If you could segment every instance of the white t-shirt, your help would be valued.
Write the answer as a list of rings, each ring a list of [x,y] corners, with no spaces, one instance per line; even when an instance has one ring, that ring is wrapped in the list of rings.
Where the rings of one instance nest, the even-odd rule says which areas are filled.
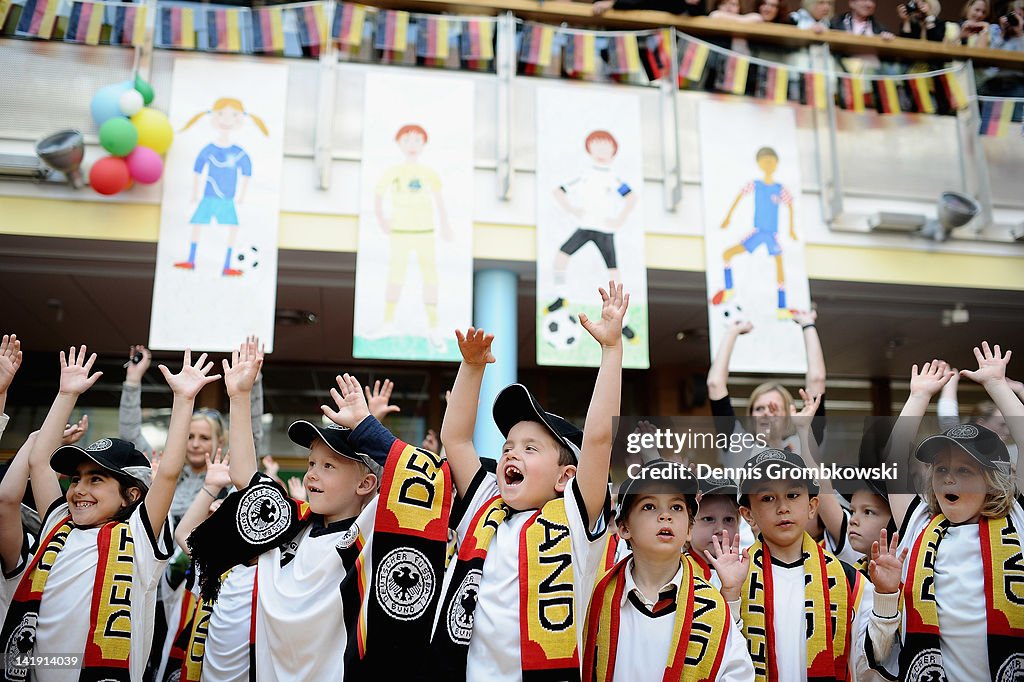
[[[219,596],[211,614],[205,646],[202,673],[202,682],[246,682],[249,678],[249,638],[252,609],[253,588],[256,575],[256,565],[234,567],[223,582]]]
[[[348,520],[317,528],[310,524],[284,550],[276,548],[261,555],[258,560],[258,578],[256,656],[257,675],[261,682],[304,680],[344,680],[344,655],[349,636],[345,623],[340,584],[353,567],[344,564],[336,548],[340,544],[347,547],[360,532],[366,541],[361,554],[367,563],[377,503],[375,497],[353,522]]]
[[[628,596],[636,589],[637,597],[650,608],[652,604],[638,591],[632,575],[634,564],[630,558],[625,574],[625,584],[620,609],[619,633],[613,680],[624,682],[660,682],[664,676],[673,633],[676,615],[676,609],[667,609],[656,615],[640,610]],[[753,679],[754,671],[744,638],[730,616],[726,625],[729,629],[718,674],[715,679],[721,682],[748,682]],[[682,567],[663,591],[673,586],[678,592],[682,578]]]
[[[940,647],[947,680],[965,680],[988,679],[989,671],[986,603],[983,566],[980,553],[979,524],[950,525],[939,545],[934,568],[936,602],[940,633]],[[907,532],[900,537],[900,553],[905,546],[911,549],[930,521],[931,514],[924,499],[918,496],[911,504],[904,523]],[[1024,529],[1024,510],[1018,497],[1013,503],[1010,513],[1011,520],[1017,529]],[[910,567],[910,553],[903,567],[903,577],[905,581]]]
[[[0,586],[0,625],[6,617],[7,610],[22,577],[33,558],[35,550],[35,540],[30,534],[25,533],[24,538],[17,565],[9,572],[4,574]]]
[[[466,679],[471,682],[517,682],[522,680],[519,589],[519,566],[520,532],[535,510],[515,513],[500,526],[490,544],[483,567],[474,619],[474,628],[469,648]],[[586,613],[605,545],[602,538],[606,529],[604,518],[600,519],[589,529],[581,494],[574,477],[566,487],[564,499],[569,523],[574,587],[574,612],[580,656],[582,661],[582,640]],[[486,473],[475,490],[466,491],[470,502],[457,528],[460,543],[466,537],[471,522],[477,511],[498,492],[496,476]],[[449,564],[450,573],[457,562]]]
[[[562,185],[560,189],[572,198],[572,203],[584,212],[578,223],[579,229],[589,229],[608,233],[613,231],[607,226],[607,221],[617,217],[622,208],[622,199],[632,191],[628,184],[615,175],[610,167],[594,165],[582,171],[580,176]]]
[[[99,560],[97,544],[99,528],[73,530],[69,535],[48,576],[40,605],[34,655],[84,653],[90,626],[90,615],[96,571]],[[132,536],[134,551],[130,608],[131,630],[130,676],[133,682],[141,682],[152,644],[155,615],[157,585],[172,548],[170,524],[165,523],[158,537],[151,531],[144,500],[129,517],[128,524]],[[39,667],[33,671],[36,682],[78,682],[80,669],[56,669]],[[63,503],[51,509],[44,522],[42,532],[43,539],[69,513],[67,504]]]

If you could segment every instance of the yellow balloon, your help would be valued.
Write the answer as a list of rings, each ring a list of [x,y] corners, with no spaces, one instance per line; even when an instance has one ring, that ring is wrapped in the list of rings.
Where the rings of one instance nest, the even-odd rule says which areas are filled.
[[[138,131],[138,144],[150,148],[162,155],[169,149],[173,139],[173,129],[165,114],[147,106],[129,118]]]

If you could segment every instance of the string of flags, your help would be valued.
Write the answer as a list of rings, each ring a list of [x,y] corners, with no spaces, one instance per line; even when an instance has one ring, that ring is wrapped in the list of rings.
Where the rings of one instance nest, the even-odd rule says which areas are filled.
[[[679,88],[699,88],[758,98],[777,104],[797,102],[823,111],[832,97],[840,108],[860,115],[871,109],[883,115],[907,113],[950,113],[967,106],[969,99],[956,72],[949,70],[899,76],[884,76],[839,72],[827,73],[758,59],[676,32],[677,44],[673,46],[671,29],[613,32],[583,30],[522,21],[517,25],[516,50],[520,73],[595,80],[605,77],[624,82],[648,83],[664,79],[677,65]],[[155,47],[235,53],[258,53],[288,56],[317,56],[328,43],[350,58],[375,58],[382,61],[487,71],[494,68],[496,22],[493,18],[428,15],[371,7],[349,2],[337,2],[332,16],[328,16],[327,4],[318,0],[258,8],[241,8],[170,1],[156,3]],[[148,5],[121,1],[94,0],[25,0],[15,30],[18,35],[94,45],[139,46],[145,38]],[[982,135],[1000,136],[1024,116],[1024,101],[980,101]],[[12,0],[0,0],[0,27],[12,8]],[[679,64],[670,64],[674,52]]]

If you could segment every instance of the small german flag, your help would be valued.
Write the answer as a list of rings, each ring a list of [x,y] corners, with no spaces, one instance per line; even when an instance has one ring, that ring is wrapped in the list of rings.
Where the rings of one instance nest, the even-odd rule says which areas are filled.
[[[787,69],[782,68],[770,67],[767,71],[764,84],[764,98],[771,101],[776,104],[784,104],[788,99],[789,74]]]
[[[920,113],[934,114],[936,109],[931,90],[930,78],[913,78],[908,81],[909,86],[916,110]]]
[[[889,79],[876,80],[876,108],[879,113],[884,114],[898,114],[902,112],[900,104],[896,81]]]
[[[952,109],[959,110],[967,106],[968,101],[961,84],[955,73],[951,72],[946,72],[939,76],[949,104]]]
[[[680,64],[679,73],[680,80],[684,80],[693,83],[700,81],[704,73],[710,51],[708,45],[702,43],[690,42],[687,46]]]
[[[827,93],[825,77],[823,73],[817,72],[810,72],[805,74],[804,79],[806,104],[820,110],[825,110],[827,102]]]
[[[856,113],[864,113],[865,109],[864,84],[863,78],[859,77],[845,77],[842,79],[843,97],[845,108]]]

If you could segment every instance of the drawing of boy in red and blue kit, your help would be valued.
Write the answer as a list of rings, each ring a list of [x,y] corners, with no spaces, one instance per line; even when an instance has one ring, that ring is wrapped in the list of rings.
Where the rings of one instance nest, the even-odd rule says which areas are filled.
[[[719,305],[734,297],[734,284],[731,262],[734,257],[742,253],[752,253],[763,244],[775,261],[778,291],[777,312],[778,319],[792,319],[792,313],[786,304],[785,279],[783,261],[783,251],[778,239],[779,205],[785,205],[788,209],[789,237],[796,242],[797,238],[794,227],[794,211],[792,194],[781,184],[773,179],[779,163],[777,152],[772,147],[761,147],[756,154],[756,163],[764,174],[763,179],[752,181],[745,185],[735,199],[721,225],[722,230],[728,228],[734,211],[745,196],[753,194],[754,202],[753,230],[738,243],[724,252],[724,288],[712,297],[712,304]]]

